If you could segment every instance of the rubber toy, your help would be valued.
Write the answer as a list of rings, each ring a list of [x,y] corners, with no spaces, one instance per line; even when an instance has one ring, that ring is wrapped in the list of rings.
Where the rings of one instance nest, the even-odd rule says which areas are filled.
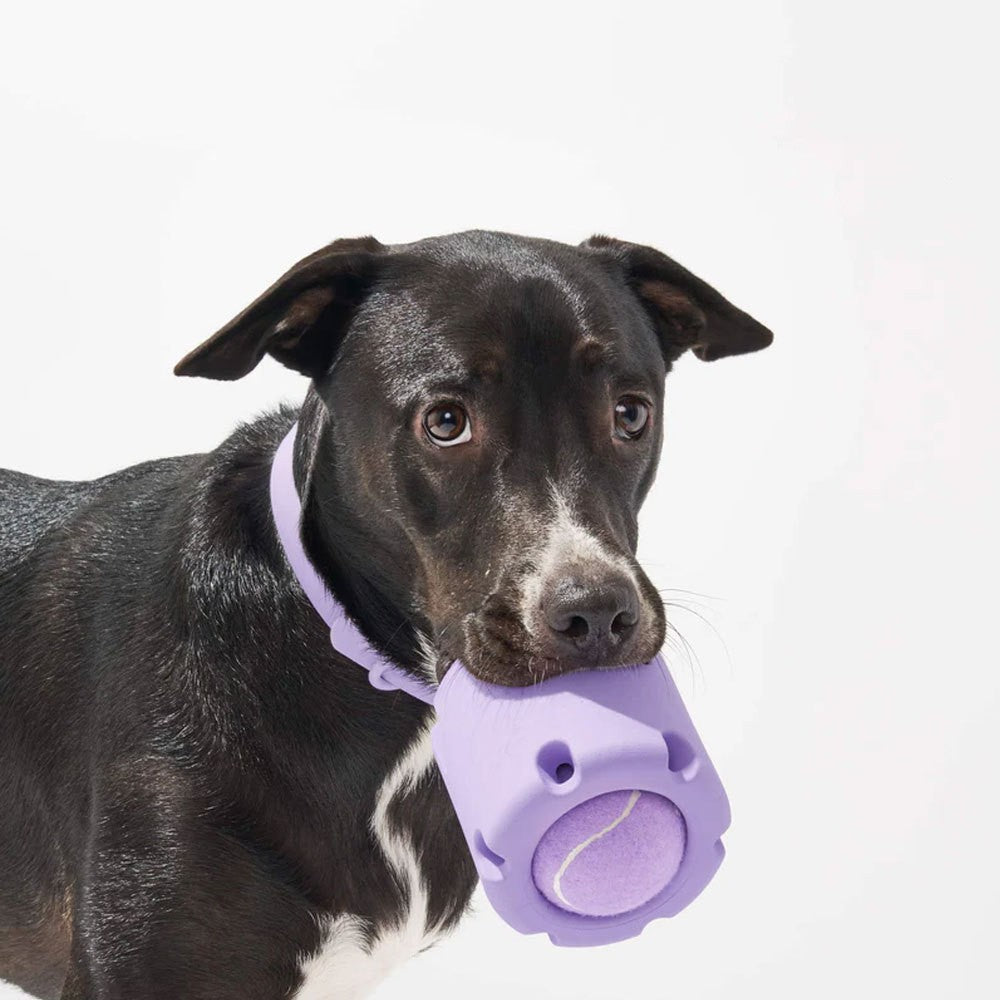
[[[436,689],[407,673],[373,651],[311,565],[300,539],[301,508],[292,473],[295,425],[275,452],[270,481],[272,511],[284,552],[307,597],[330,628],[333,648],[366,670],[375,688],[402,691],[433,705],[437,716],[431,735],[435,757],[488,898],[501,918],[525,934],[545,932],[556,945],[581,946],[606,944],[638,935],[651,920],[675,915],[705,888],[724,858],[721,838],[731,822],[728,800],[661,656],[643,665],[566,673],[526,688],[484,684],[455,660]]]

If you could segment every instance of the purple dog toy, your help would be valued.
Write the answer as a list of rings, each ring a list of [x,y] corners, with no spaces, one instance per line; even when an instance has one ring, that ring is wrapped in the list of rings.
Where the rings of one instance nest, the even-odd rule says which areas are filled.
[[[650,920],[675,915],[704,889],[725,856],[721,838],[731,821],[727,797],[660,655],[641,666],[569,673],[523,689],[479,682],[456,660],[436,690],[389,663],[371,649],[311,565],[299,539],[301,508],[292,473],[295,425],[276,451],[270,479],[273,515],[285,553],[307,597],[331,629],[333,648],[367,670],[373,687],[402,690],[436,707],[437,721],[431,733],[434,753],[491,905],[513,928],[524,933],[547,932],[555,945],[602,945],[638,935]]]

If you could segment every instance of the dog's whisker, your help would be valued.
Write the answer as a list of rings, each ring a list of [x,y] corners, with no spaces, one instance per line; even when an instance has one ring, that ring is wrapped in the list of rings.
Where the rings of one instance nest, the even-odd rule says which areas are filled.
[[[675,640],[673,647],[678,652],[678,657],[687,665],[693,686],[700,679],[704,684],[704,676],[699,659],[692,645],[674,624],[667,621],[667,634],[668,640]]]
[[[684,594],[712,601],[724,601],[725,599],[717,596],[679,588],[668,588],[657,588],[661,594],[673,593]]]
[[[694,616],[710,630],[723,649],[730,672],[733,668],[733,662],[730,650],[723,635],[717,626],[707,615],[685,603],[670,601],[664,601],[665,606],[678,611],[684,611]]]

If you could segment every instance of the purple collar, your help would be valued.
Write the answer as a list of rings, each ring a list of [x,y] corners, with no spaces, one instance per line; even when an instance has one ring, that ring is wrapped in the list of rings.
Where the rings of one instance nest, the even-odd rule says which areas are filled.
[[[300,535],[301,507],[293,476],[293,462],[297,423],[293,425],[276,451],[271,467],[270,488],[272,512],[279,538],[290,566],[311,604],[330,628],[330,641],[335,650],[367,671],[371,685],[380,690],[401,690],[429,704],[433,704],[436,689],[391,663],[371,648],[342,606],[330,592],[310,561],[303,547]]]

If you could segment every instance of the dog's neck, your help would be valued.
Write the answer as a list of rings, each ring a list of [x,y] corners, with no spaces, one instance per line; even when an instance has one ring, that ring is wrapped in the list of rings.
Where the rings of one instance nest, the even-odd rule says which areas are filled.
[[[317,612],[331,629],[331,643],[339,653],[367,671],[372,685],[381,690],[402,690],[428,703],[433,703],[434,692],[432,688],[376,650],[372,648],[317,570],[305,549],[302,536],[302,511],[294,468],[296,449],[297,425],[293,425],[279,446],[273,459],[270,477],[270,492],[272,515],[285,556],[306,596]]]

